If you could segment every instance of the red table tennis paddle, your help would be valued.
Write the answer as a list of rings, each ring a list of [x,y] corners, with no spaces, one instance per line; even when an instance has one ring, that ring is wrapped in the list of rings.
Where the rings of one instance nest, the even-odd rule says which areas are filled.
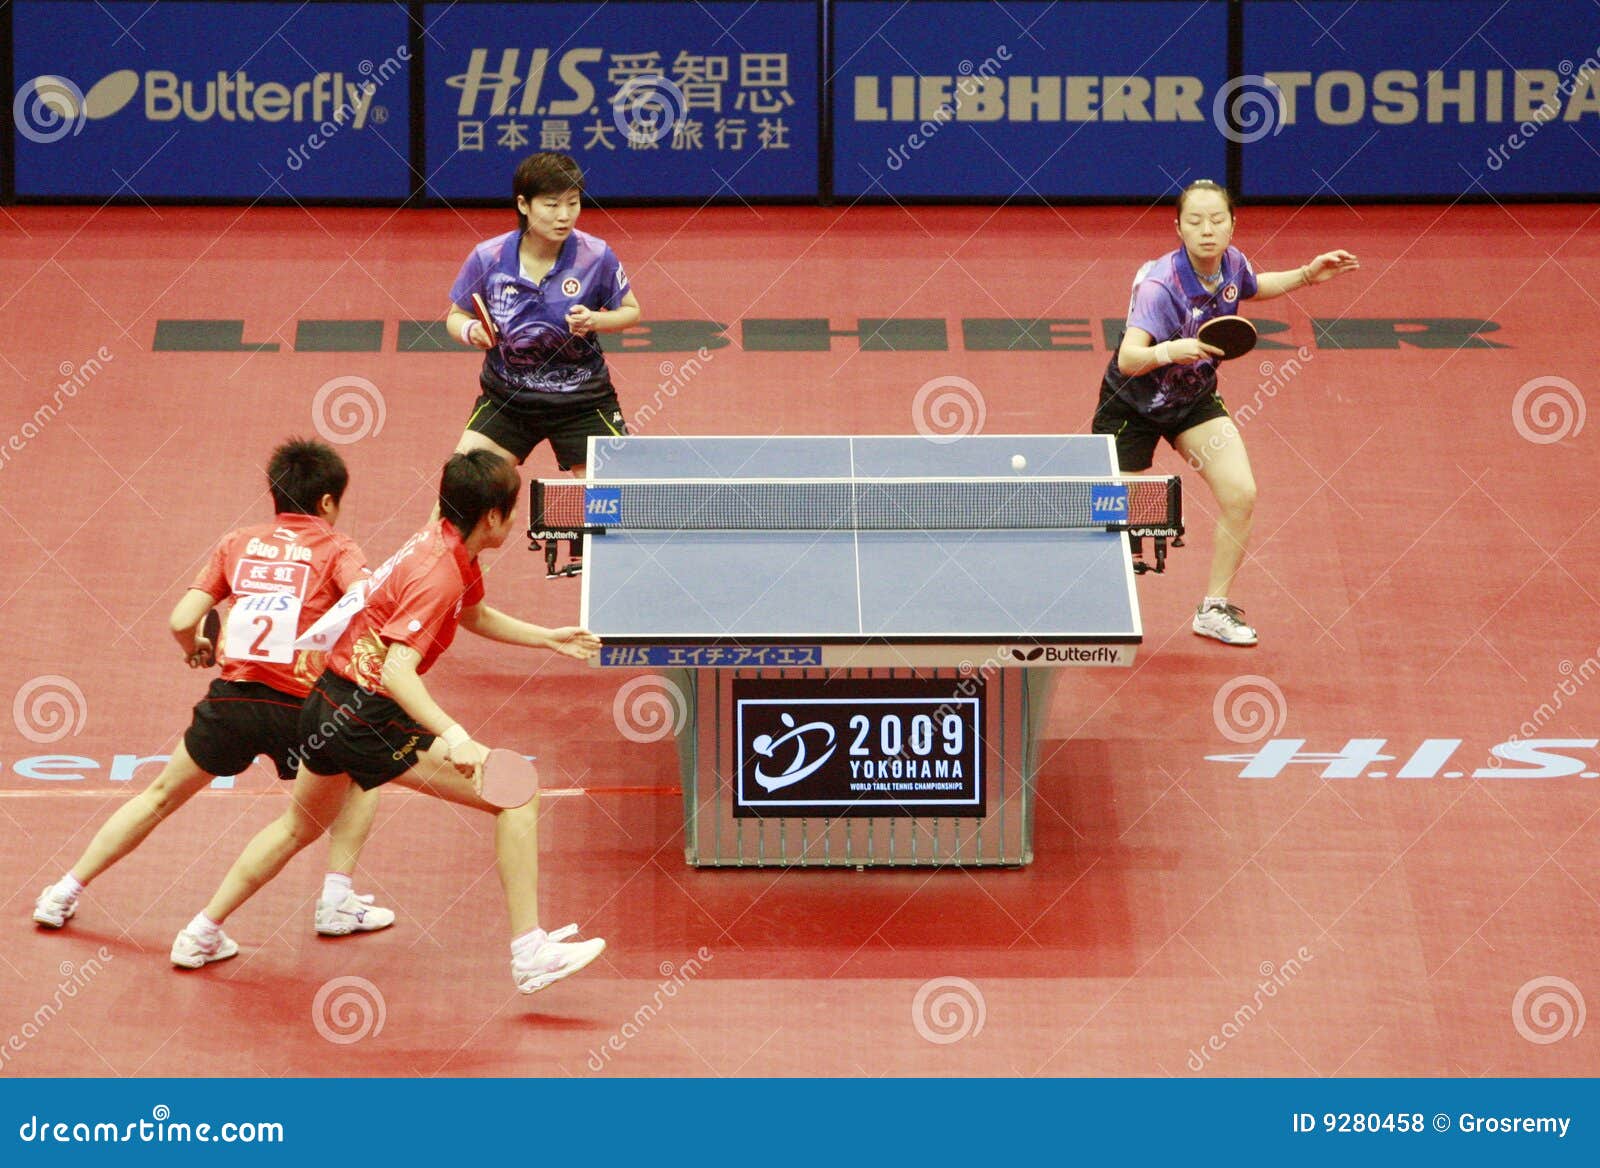
[[[197,654],[201,667],[208,668],[214,666],[218,661],[221,622],[217,608],[211,608],[199,624],[197,635],[209,642],[210,648]]]
[[[538,774],[533,762],[521,754],[509,749],[497,748],[490,750],[480,769],[479,780],[480,793],[485,800],[495,806],[504,809],[521,807],[533,799],[539,790]]]
[[[500,339],[499,333],[486,301],[481,294],[475,293],[471,297],[475,316],[492,344],[498,344]]]
[[[1202,343],[1222,350],[1220,361],[1241,357],[1253,349],[1257,341],[1257,329],[1247,320],[1235,314],[1213,318],[1202,325],[1198,332],[1198,338]]]

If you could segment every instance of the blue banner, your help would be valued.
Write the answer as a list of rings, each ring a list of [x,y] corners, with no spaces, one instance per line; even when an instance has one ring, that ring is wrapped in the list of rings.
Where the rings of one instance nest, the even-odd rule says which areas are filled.
[[[13,5],[16,193],[23,197],[235,199],[399,199],[409,194],[409,59],[406,11],[393,4],[240,2],[224,6],[175,0],[159,4],[20,0]]]
[[[1591,199],[1600,186],[1600,11],[1588,4],[1524,0],[1372,0],[1359,4],[1253,0],[1244,6],[1244,75],[1233,80],[1245,193],[1253,197],[1334,198],[1571,194]]]
[[[570,154],[584,167],[587,189],[603,199],[813,197],[819,192],[819,4],[776,0],[758,5],[708,0],[704,3],[557,3],[516,6],[476,3],[426,5],[426,150],[429,193],[446,199],[511,199],[512,172],[520,158],[543,149]]]
[[[984,1163],[998,1158],[1052,1164],[1070,1156],[1131,1164],[1235,1162],[1293,1165],[1593,1164],[1600,1140],[1592,1111],[1594,1082],[1568,1079],[1364,1080],[981,1079],[737,1080],[351,1079],[0,1080],[0,1156],[13,1165],[102,1162],[170,1164],[184,1155],[243,1163],[344,1164],[356,1153],[365,1161],[525,1162],[543,1158],[558,1138],[595,1146],[598,1165],[659,1161],[689,1114],[716,1116],[714,1138],[689,1137],[695,1161],[711,1166],[746,1164],[755,1155],[777,1167],[818,1161],[820,1136],[798,1137],[782,1128],[782,1116],[827,1117],[820,1130],[840,1150],[891,1140],[936,1142],[941,1163]],[[528,1018],[503,1020],[538,1036],[542,1027],[587,1028],[605,1050],[606,1021],[542,1006]],[[330,1099],[346,1114],[366,1116],[356,1137],[327,1124]],[[611,1072],[598,1054],[568,1071],[581,1076]],[[1004,1120],[947,1122],[938,1118],[980,1109]],[[946,1074],[960,1074],[954,1051],[943,1050]],[[330,1062],[350,1048],[329,1045]]]
[[[1209,0],[1149,0],[1137,3],[998,3],[945,0],[910,5],[883,0],[851,0],[833,6],[833,168],[835,193],[842,197],[1045,198],[1056,197],[1164,197],[1196,178],[1224,179],[1226,140],[1211,122],[1210,95],[1227,77],[1227,8]]]

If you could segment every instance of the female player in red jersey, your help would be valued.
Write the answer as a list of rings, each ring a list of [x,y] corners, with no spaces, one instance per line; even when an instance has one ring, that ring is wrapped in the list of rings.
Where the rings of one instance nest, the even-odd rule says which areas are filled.
[[[301,704],[323,668],[325,653],[293,649],[293,640],[332,607],[346,589],[367,575],[366,558],[352,538],[334,530],[348,481],[348,467],[334,450],[321,442],[293,439],[273,450],[266,471],[274,509],[273,520],[232,531],[221,538],[205,567],[171,613],[170,629],[191,668],[205,664],[216,648],[196,637],[196,626],[215,604],[232,599],[221,672],[194,711],[193,721],[155,781],[115,810],[71,868],[36,899],[32,920],[45,928],[60,929],[76,914],[83,889],[134,850],[161,824],[217,776],[241,773],[259,754],[271,759],[281,779],[295,779],[301,746],[298,727]],[[333,824],[328,870],[313,921],[318,934],[339,936],[385,928],[396,919],[393,912],[352,891],[352,874],[376,812],[376,793],[352,788]]]
[[[1216,349],[1196,339],[1201,325],[1218,316],[1238,314],[1242,299],[1271,299],[1359,268],[1357,257],[1343,249],[1320,254],[1298,269],[1257,273],[1231,241],[1235,224],[1233,201],[1226,189],[1207,179],[1186,186],[1177,202],[1176,229],[1183,246],[1142,266],[1135,277],[1125,333],[1104,374],[1092,432],[1115,436],[1121,473],[1139,473],[1150,466],[1157,443],[1164,438],[1198,469],[1215,496],[1220,510],[1207,594],[1193,617],[1193,632],[1234,646],[1255,645],[1258,635],[1229,597],[1234,579],[1246,553],[1257,489],[1242,437],[1217,390]]]
[[[179,933],[172,948],[172,963],[192,969],[234,955],[238,948],[220,929],[225,919],[271,879],[302,849],[322,834],[353,786],[369,792],[392,781],[447,801],[496,815],[495,853],[511,920],[512,975],[522,993],[532,993],[585,967],[604,951],[602,939],[568,942],[571,927],[547,934],[538,924],[538,800],[505,811],[484,800],[475,777],[488,752],[434,700],[421,678],[450,646],[459,626],[491,640],[548,650],[583,660],[598,651],[599,639],[579,628],[545,629],[511,617],[485,604],[479,552],[501,546],[511,533],[520,484],[515,467],[495,454],[482,450],[453,456],[443,468],[438,499],[440,514],[375,571],[365,601],[327,657],[328,665],[301,710],[300,731],[305,747],[290,809],[252,839],[204,910]]]

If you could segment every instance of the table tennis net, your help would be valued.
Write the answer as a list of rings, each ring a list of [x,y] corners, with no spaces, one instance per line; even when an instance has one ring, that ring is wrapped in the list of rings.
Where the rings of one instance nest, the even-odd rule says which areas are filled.
[[[1093,529],[1181,535],[1181,481],[1175,476],[1033,477],[936,479],[708,479],[583,481],[579,480],[533,480],[530,531],[672,530],[813,531]]]

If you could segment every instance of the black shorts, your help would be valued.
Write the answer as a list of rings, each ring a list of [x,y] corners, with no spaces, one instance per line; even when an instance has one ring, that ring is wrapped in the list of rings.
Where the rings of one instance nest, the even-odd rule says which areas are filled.
[[[1114,435],[1121,473],[1138,473],[1150,468],[1158,441],[1165,439],[1176,449],[1176,438],[1188,430],[1209,420],[1231,416],[1222,398],[1218,393],[1205,394],[1180,413],[1156,420],[1140,412],[1122,395],[1103,382],[1091,429],[1096,434]]]
[[[562,401],[563,395],[551,394],[553,400],[528,406],[510,404],[484,392],[477,401],[466,428],[484,435],[514,455],[519,466],[540,442],[549,439],[560,469],[567,470],[587,462],[587,440],[590,436],[607,437],[627,434],[627,429],[615,392],[599,396],[585,393],[579,402]]]
[[[303,699],[261,683],[213,679],[205,697],[194,707],[193,719],[183,738],[187,753],[202,770],[211,775],[238,775],[248,768],[258,755],[270,757],[280,779],[294,780],[298,766],[298,722]]]
[[[319,775],[346,774],[366,791],[375,788],[406,772],[432,744],[435,736],[421,727],[394,700],[368,691],[329,669],[320,676],[301,710],[298,728],[306,768]]]

